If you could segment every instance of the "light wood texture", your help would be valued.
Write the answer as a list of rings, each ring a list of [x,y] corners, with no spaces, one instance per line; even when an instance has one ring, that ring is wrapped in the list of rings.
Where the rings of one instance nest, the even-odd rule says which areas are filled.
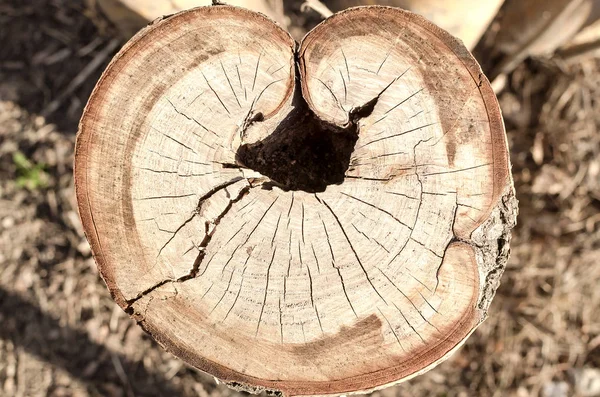
[[[252,391],[269,390],[287,395],[325,395],[373,390],[414,376],[444,360],[484,319],[508,256],[508,243],[516,212],[505,134],[496,98],[473,58],[458,40],[415,14],[387,7],[354,8],[334,15],[308,34],[297,51],[291,37],[265,17],[240,8],[217,6],[191,10],[158,22],[136,35],[117,55],[100,80],[85,110],[77,140],[75,177],[80,214],[98,266],[115,300],[169,351],[236,388]]]

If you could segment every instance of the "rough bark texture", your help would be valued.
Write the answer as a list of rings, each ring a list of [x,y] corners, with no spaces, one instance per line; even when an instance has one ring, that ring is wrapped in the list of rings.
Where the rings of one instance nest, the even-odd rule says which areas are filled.
[[[326,395],[373,390],[415,376],[447,358],[484,319],[506,261],[516,209],[504,129],[496,98],[474,59],[458,40],[415,14],[387,7],[354,8],[337,14],[320,24],[304,38],[298,50],[289,35],[262,15],[225,5],[190,10],[153,24],[133,38],[114,59],[99,82],[84,113],[77,142],[75,177],[80,214],[99,268],[115,300],[170,352],[238,389],[255,392],[264,390],[291,395]]]

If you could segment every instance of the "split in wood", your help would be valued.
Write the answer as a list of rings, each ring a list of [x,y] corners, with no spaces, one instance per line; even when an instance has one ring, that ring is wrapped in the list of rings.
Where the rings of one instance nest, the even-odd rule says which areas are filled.
[[[288,33],[260,14],[226,5],[190,10],[155,23],[136,35],[118,54],[103,75],[86,108],[77,140],[75,178],[80,214],[98,266],[115,300],[170,352],[237,388],[254,392],[265,390],[290,395],[328,395],[372,390],[410,378],[434,366],[455,351],[484,318],[505,265],[516,209],[505,134],[496,97],[476,62],[459,41],[422,18],[398,9],[378,7],[355,8],[333,15],[305,36],[298,50]]]

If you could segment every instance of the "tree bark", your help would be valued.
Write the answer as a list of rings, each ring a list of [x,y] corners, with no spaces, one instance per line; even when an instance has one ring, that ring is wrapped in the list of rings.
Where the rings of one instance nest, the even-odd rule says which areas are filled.
[[[484,319],[508,257],[508,241],[517,215],[506,138],[498,104],[487,79],[462,43],[421,17],[395,8],[363,6],[336,14],[308,33],[298,49],[288,33],[260,14],[226,5],[193,9],[155,23],[134,37],[118,54],[102,76],[84,112],[76,145],[75,176],[79,211],[99,269],[116,302],[169,351],[236,388],[249,391],[267,390],[288,395],[323,395],[374,390],[418,375],[450,356]]]

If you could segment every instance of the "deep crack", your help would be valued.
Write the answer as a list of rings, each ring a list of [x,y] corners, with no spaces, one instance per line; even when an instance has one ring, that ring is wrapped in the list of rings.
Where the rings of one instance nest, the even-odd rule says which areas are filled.
[[[255,170],[268,177],[285,190],[302,190],[308,192],[323,192],[328,185],[343,183],[346,171],[349,167],[351,154],[358,138],[357,127],[355,123],[351,123],[349,127],[341,128],[318,119],[304,102],[294,109],[286,119],[280,123],[274,132],[264,139],[257,142],[240,146],[236,155],[236,161],[243,166]]]
[[[251,185],[247,181],[248,185],[241,189],[237,197],[231,199],[226,207],[216,218],[211,221],[205,221],[206,230],[205,235],[201,243],[196,248],[200,251],[189,273],[176,279],[166,279],[159,282],[141,292],[134,298],[127,300],[127,305],[126,312],[130,312],[134,303],[143,297],[153,292],[153,291],[170,282],[183,282],[195,278],[197,275],[201,264],[206,254],[205,248],[208,246],[216,230],[216,227],[222,219],[231,209],[234,203],[238,202],[250,191]],[[217,192],[245,178],[236,178],[219,185],[202,196],[199,201],[198,208],[190,218],[186,220],[179,230],[193,219],[201,209],[202,203],[208,199]],[[210,224],[214,224],[212,230],[210,230]]]
[[[341,126],[322,120],[313,112],[301,94],[298,83],[294,96],[294,108],[269,136],[257,142],[241,145],[236,154],[236,161],[240,166],[252,169],[271,179],[274,184],[285,190],[300,190],[313,193],[326,191],[327,186],[343,183],[350,165],[351,156],[358,138],[359,120],[370,115],[382,94],[396,81],[402,76],[399,76],[391,82],[375,97],[363,105],[352,109],[348,115],[348,122]],[[250,111],[243,124],[240,136],[244,138],[246,129],[256,122],[262,121],[262,114],[257,112],[254,118]]]

